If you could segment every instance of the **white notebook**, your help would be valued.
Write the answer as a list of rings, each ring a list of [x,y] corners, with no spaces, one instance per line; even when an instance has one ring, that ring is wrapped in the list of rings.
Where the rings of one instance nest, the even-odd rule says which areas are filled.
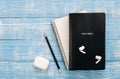
[[[61,51],[63,57],[67,70],[69,70],[69,16],[64,16],[66,17],[59,18],[55,20],[52,22],[55,33],[57,37],[57,38]],[[83,11],[77,12],[80,13],[89,13],[85,10],[81,10]]]
[[[56,34],[59,45],[62,53],[62,55],[64,59],[65,64],[67,69],[69,69],[69,16],[66,16],[55,20],[52,22],[54,30]]]

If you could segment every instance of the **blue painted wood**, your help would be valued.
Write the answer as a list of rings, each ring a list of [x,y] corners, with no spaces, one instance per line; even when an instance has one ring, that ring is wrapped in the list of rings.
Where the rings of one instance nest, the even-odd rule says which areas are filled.
[[[49,67],[47,71],[42,71],[34,67],[32,62],[0,62],[0,70],[2,73],[0,74],[0,78],[3,79],[1,78],[5,79],[3,78],[8,79],[32,79],[30,78],[35,79],[45,79],[43,78],[48,79],[74,79],[72,78],[79,79],[119,79],[120,69],[120,62],[107,62],[106,65],[106,70],[92,70],[86,71],[82,70],[74,71],[67,71],[65,68],[65,66],[63,62],[59,62],[59,63],[62,68],[62,73],[59,73],[56,66],[54,62],[51,62]],[[4,68],[6,69],[3,69]]]
[[[5,61],[17,62],[15,61],[20,62],[29,61],[29,62],[33,60],[36,56],[41,56],[46,58],[47,55],[47,59],[51,60],[49,61],[54,61],[52,57],[51,53],[46,43],[46,41],[45,41],[43,36],[42,35],[40,41],[39,39],[37,40],[0,40],[0,55],[1,55],[0,59],[1,63],[2,61],[6,62]],[[119,47],[120,49],[120,40],[106,40],[106,61],[120,61],[120,52],[118,51],[120,51]],[[59,61],[63,61],[62,56],[61,58],[61,53],[59,47],[57,43],[57,40],[54,38],[56,37],[52,38],[51,37],[50,42],[51,44],[56,56],[58,60]],[[50,39],[50,36],[49,37]]]
[[[87,10],[91,12],[100,11],[106,11],[110,16],[115,17],[120,17],[119,14],[119,10],[118,6],[120,6],[119,1],[120,0],[113,1],[105,0],[107,1],[102,0],[98,1],[88,0],[90,1],[86,0],[71,0],[67,1],[63,0],[51,0],[53,1],[49,0],[46,1],[42,0],[18,0],[20,1],[16,0],[1,0],[0,3],[0,17],[59,17],[64,16],[71,12],[75,12],[81,10]]]
[[[119,0],[112,1],[108,0],[77,0],[46,0],[48,1],[42,0],[0,0],[0,79],[74,79],[119,79],[120,77],[120,46],[120,15],[120,4]],[[51,23],[54,19],[65,16],[72,12],[78,12],[82,10],[86,10],[89,12],[105,12],[106,14],[106,66],[106,70],[96,71],[67,71],[63,62],[63,60],[53,29]],[[46,58],[50,61],[50,65],[47,71],[42,71],[38,69],[34,68],[33,64],[34,58],[37,56],[41,56]],[[62,69],[62,73],[60,74],[59,74],[51,54],[43,37],[43,33],[46,33],[49,39],[54,51],[57,58]]]
[[[50,38],[54,38],[55,34],[54,36],[54,32],[53,29],[51,25],[52,20],[56,19],[58,18],[1,18],[0,21],[0,39],[27,39],[25,40],[30,39],[41,39],[42,34],[46,32],[47,34],[48,35],[52,37]],[[119,28],[120,23],[118,18],[116,19],[117,18],[108,17],[110,16],[106,14],[106,39],[109,40],[119,40],[120,38],[120,30],[119,32],[120,26]]]

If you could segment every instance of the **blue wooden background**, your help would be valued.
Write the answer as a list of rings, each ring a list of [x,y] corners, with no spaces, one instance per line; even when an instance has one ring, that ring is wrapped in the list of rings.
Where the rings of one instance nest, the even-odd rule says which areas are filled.
[[[120,79],[120,0],[0,0],[0,79],[53,79],[103,79]],[[53,20],[67,15],[72,12],[78,12],[82,10],[86,10],[89,12],[105,12],[106,14],[106,68],[105,70],[101,70],[95,71],[96,70],[88,71],[81,71],[83,70],[75,71],[67,71],[64,64],[58,44],[55,35],[54,31],[52,27],[51,22]],[[34,58],[37,56],[41,56],[46,58],[50,61],[50,65],[47,71],[42,71],[34,67],[33,64]],[[43,32],[47,34],[52,46],[56,56],[62,69],[62,73],[60,74],[59,74],[56,66],[52,56],[43,36]]]

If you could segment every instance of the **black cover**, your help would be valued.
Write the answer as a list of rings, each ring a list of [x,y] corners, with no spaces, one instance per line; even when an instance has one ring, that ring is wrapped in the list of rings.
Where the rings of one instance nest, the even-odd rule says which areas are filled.
[[[69,16],[69,69],[72,70],[98,70],[105,69],[105,13],[70,13]],[[98,55],[102,57],[102,60],[97,64],[94,63],[97,61],[95,58],[96,55]],[[87,53],[85,54],[81,53],[79,50],[80,45],[81,46],[85,46],[85,50],[83,50]]]

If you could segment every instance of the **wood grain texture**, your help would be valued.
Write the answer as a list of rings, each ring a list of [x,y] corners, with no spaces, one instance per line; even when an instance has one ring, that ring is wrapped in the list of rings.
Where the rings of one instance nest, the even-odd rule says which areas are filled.
[[[46,0],[48,1],[42,0],[0,0],[0,79],[119,79],[120,77],[120,46],[120,4],[119,0],[112,1],[110,0],[79,0]],[[69,13],[82,11],[80,10],[86,10],[89,12],[105,12],[106,14],[106,68],[105,70],[91,71],[67,71],[64,64],[56,37],[53,29],[51,23],[54,19],[68,15]],[[50,62],[50,65],[47,71],[42,71],[38,69],[34,68],[33,63],[35,56],[39,56],[47,58]],[[43,37],[43,33],[46,33],[49,39],[58,61],[59,61],[60,67],[62,68],[62,72],[60,75],[54,62],[53,58],[47,45]]]
[[[120,69],[120,62],[107,62],[106,65],[106,70],[91,70],[87,71],[86,69],[86,71],[82,70],[74,71],[67,71],[65,68],[65,66],[63,62],[59,62],[59,63],[62,68],[62,73],[60,74],[57,70],[57,68],[54,62],[51,62],[48,70],[46,71],[42,71],[38,69],[34,68],[33,63],[31,62],[27,62],[27,61],[25,62],[0,62],[0,69],[2,73],[0,75],[1,79],[3,78],[4,79],[45,79],[43,78],[48,79],[74,79],[72,78],[79,79],[119,79]],[[6,69],[3,69],[4,68]]]

